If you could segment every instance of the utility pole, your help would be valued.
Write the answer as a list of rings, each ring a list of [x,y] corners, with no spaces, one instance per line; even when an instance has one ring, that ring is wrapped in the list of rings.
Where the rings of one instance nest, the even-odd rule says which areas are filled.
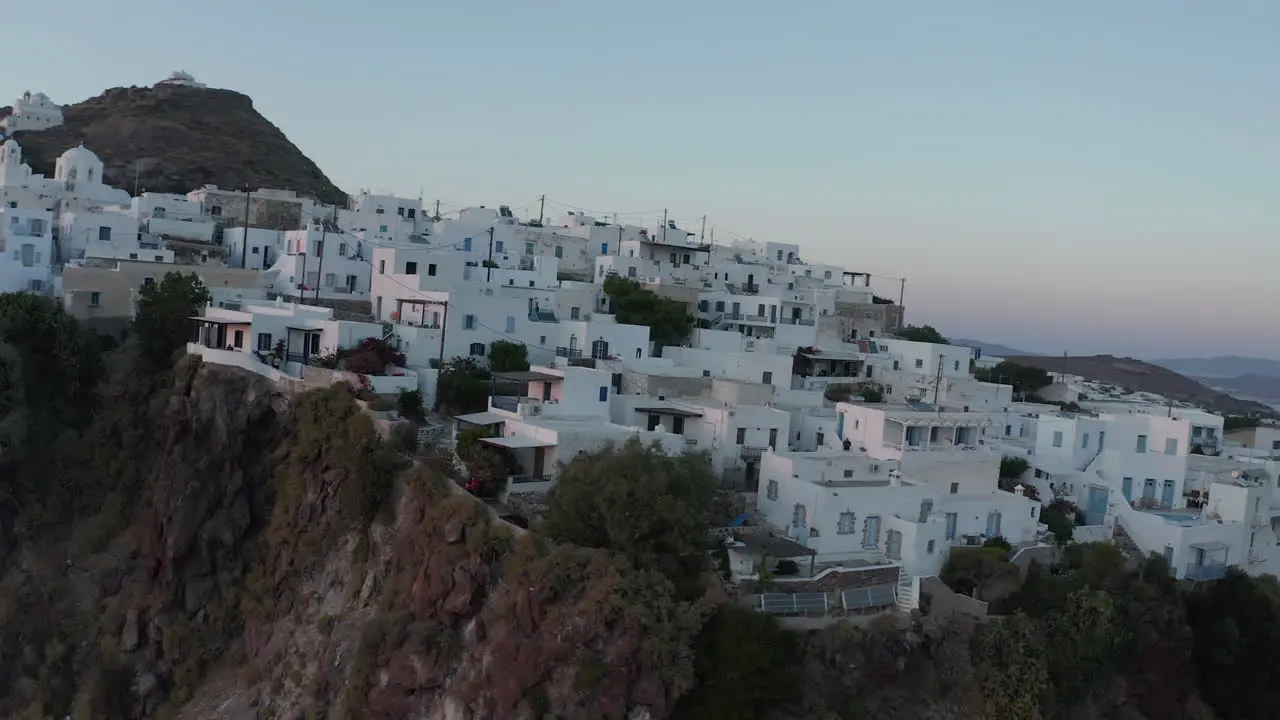
[[[441,323],[441,335],[438,355],[437,376],[434,409],[438,411],[440,406],[440,385],[439,380],[444,370],[445,344],[445,335],[447,328],[447,320],[449,303],[444,301],[443,317]]]
[[[436,221],[440,221],[440,201],[437,199],[435,202],[435,207],[434,216],[433,216]]]
[[[623,227],[619,225],[618,228],[618,238],[616,251],[616,255],[621,256],[621,245],[623,238]]]
[[[1067,368],[1068,353],[1064,350],[1062,362],[1062,366],[1061,373],[1060,382],[1065,383],[1065,380]]]
[[[545,198],[545,194],[540,196],[539,214],[538,219],[539,225],[542,225],[544,217]]]
[[[247,248],[249,240],[250,203],[251,199],[251,192],[247,184],[245,187],[245,209],[244,228],[242,240],[242,249],[241,268],[247,269]]]
[[[899,300],[898,304],[900,308],[904,308],[903,301],[905,293],[905,278],[900,278],[900,291]],[[868,279],[869,282],[869,276]]]
[[[493,264],[492,257],[493,257],[494,237],[494,228],[490,227],[488,230],[489,241],[488,246],[488,259],[486,262],[486,282],[491,281],[492,268]]]
[[[322,220],[322,235],[318,244],[318,248],[319,260],[317,274],[317,280],[314,297],[315,297],[314,303],[319,306],[319,300],[320,288],[323,281],[323,272],[324,245],[327,234],[327,220]]]
[[[706,227],[706,215],[703,215],[701,219],[701,229],[699,234],[700,242],[704,239]]]
[[[940,354],[939,357],[935,381],[935,388],[933,400],[934,409],[938,409],[938,401],[943,371],[944,356]]]
[[[661,236],[663,244],[665,244],[666,240],[668,221],[668,211],[664,207],[663,215],[662,228],[662,232]]]

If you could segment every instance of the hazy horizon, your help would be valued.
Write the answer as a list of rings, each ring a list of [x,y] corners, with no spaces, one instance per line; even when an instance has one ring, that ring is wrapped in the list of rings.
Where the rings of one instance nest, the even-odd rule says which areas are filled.
[[[737,3],[731,13],[661,0],[633,8],[565,0],[537,4],[441,6],[374,0],[338,14],[295,0],[183,8],[142,0],[129,7],[129,42],[104,44],[102,30],[120,24],[119,8],[100,3],[19,4],[4,14],[8,26],[58,30],[9,34],[10,57],[23,58],[0,82],[0,104],[32,89],[68,105],[117,86],[149,85],[180,68],[212,86],[242,91],[342,188],[439,199],[445,208],[504,204],[536,214],[536,197],[547,194],[549,215],[574,206],[652,225],[666,207],[674,220],[696,229],[703,214],[721,242],[741,237],[800,243],[806,259],[906,279],[907,322],[934,325],[945,334],[1055,354],[1113,354],[1148,358],[1229,355],[1280,358],[1280,339],[1266,332],[1275,295],[1260,269],[1278,264],[1280,141],[1274,129],[1280,93],[1272,78],[1280,5],[1249,0],[1224,5],[1136,0],[1121,5],[1096,0],[1049,7],[946,0],[918,9],[857,2],[814,2],[801,14],[758,2]],[[897,281],[880,280],[879,293],[897,299]]]

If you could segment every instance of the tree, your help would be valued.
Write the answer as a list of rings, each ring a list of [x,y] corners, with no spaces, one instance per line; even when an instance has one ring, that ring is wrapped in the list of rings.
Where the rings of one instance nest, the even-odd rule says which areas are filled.
[[[523,343],[514,342],[505,340],[498,340],[491,343],[489,351],[489,368],[491,372],[515,372],[528,370],[530,366],[528,359],[527,346]]]
[[[1005,456],[1001,458],[999,469],[999,478],[1020,479],[1030,467],[1030,463],[1025,458]]]
[[[597,453],[578,456],[561,471],[541,528],[552,539],[587,547],[607,549],[628,557],[636,567],[659,570],[685,591],[700,592],[700,574],[706,568],[708,544],[706,521],[717,486],[707,455],[700,453],[668,455],[655,446],[646,447],[634,438],[619,446],[610,444]]]
[[[981,381],[1002,384],[1010,384],[1016,393],[1023,394],[1030,394],[1053,383],[1052,379],[1046,370],[1039,368],[1007,361],[1002,361],[993,367],[980,369],[975,372],[975,377]]]
[[[975,663],[980,687],[989,720],[1039,720],[1044,717],[1044,709],[1051,696],[1052,688],[1047,659],[1048,650],[1034,622],[1024,614],[1018,613],[1011,617],[993,621],[980,632],[975,640]]]
[[[185,346],[192,336],[192,317],[199,314],[209,301],[211,296],[196,273],[167,272],[158,283],[145,284],[140,288],[134,327],[143,359],[154,371],[171,368],[176,352]]]
[[[968,595],[980,600],[984,599],[984,594],[998,581],[1013,581],[1017,576],[1018,572],[1016,567],[1007,561],[1008,549],[998,547],[958,547],[953,549],[940,574],[940,578],[955,592]]]
[[[938,344],[950,344],[950,341],[931,325],[916,326],[914,325],[908,325],[895,333],[898,338],[911,341]]]
[[[698,683],[694,691],[684,697],[676,707],[675,717],[693,720],[735,720],[762,716],[770,708],[795,699],[799,693],[801,685],[799,676],[802,654],[798,637],[782,628],[774,617],[734,604],[720,606],[703,628],[696,642],[695,670]]]
[[[1042,624],[1046,647],[1052,650],[1047,656],[1049,673],[1053,677],[1060,701],[1082,701],[1102,689],[1111,676],[1115,660],[1125,632],[1111,597],[1106,593],[1096,590],[1082,589],[1071,594],[1067,599],[1066,606],[1059,611],[1046,615]]]
[[[663,347],[680,345],[687,339],[694,325],[694,318],[689,313],[685,304],[668,298],[661,297],[643,287],[634,280],[613,276],[606,278],[603,288],[610,300],[618,323],[648,325],[652,342],[659,350]]]
[[[1047,506],[1042,507],[1039,518],[1040,522],[1046,525],[1060,546],[1064,546],[1071,542],[1074,534],[1074,524],[1075,509],[1069,502],[1062,500],[1055,500]]]
[[[464,413],[479,412],[486,409],[490,392],[491,373],[471,358],[456,357],[439,372],[437,383],[437,404],[455,413]]]
[[[1223,718],[1272,718],[1280,705],[1280,684],[1275,682],[1276,668],[1280,666],[1280,585],[1274,576],[1252,577],[1233,568],[1227,575],[1204,591],[1189,595],[1187,605],[1189,623],[1194,635],[1194,660],[1202,679],[1201,688],[1206,699]]]

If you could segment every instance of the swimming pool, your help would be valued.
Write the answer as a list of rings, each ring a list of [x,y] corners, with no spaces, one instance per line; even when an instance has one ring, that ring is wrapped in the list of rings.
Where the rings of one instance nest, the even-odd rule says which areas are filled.
[[[1160,517],[1171,523],[1184,526],[1191,526],[1199,523],[1200,516],[1194,513],[1164,512],[1153,512],[1152,514]]]

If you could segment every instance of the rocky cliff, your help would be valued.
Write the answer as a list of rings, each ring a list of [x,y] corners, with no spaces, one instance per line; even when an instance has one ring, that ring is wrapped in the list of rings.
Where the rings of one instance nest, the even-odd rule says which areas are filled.
[[[342,390],[288,396],[259,376],[187,359],[176,370],[176,381],[151,405],[159,431],[137,496],[120,531],[103,537],[104,518],[84,518],[55,540],[22,543],[9,559],[0,593],[0,636],[4,657],[21,659],[1,667],[0,715],[7,717],[289,717],[414,718],[666,717],[678,697],[692,686],[692,641],[709,612],[706,602],[675,602],[660,583],[601,551],[552,545],[494,518],[487,507],[444,479],[436,467],[410,463],[377,442],[372,422]]]
[[[184,193],[209,183],[234,190],[243,187],[289,189],[331,203],[345,203],[346,195],[277,127],[259,113],[248,96],[228,90],[159,85],[151,88],[113,88],[100,95],[63,108],[65,125],[50,130],[16,133],[25,158],[35,171],[53,177],[55,161],[63,151],[82,143],[103,160],[107,183],[132,191],[135,186],[154,192]]]

